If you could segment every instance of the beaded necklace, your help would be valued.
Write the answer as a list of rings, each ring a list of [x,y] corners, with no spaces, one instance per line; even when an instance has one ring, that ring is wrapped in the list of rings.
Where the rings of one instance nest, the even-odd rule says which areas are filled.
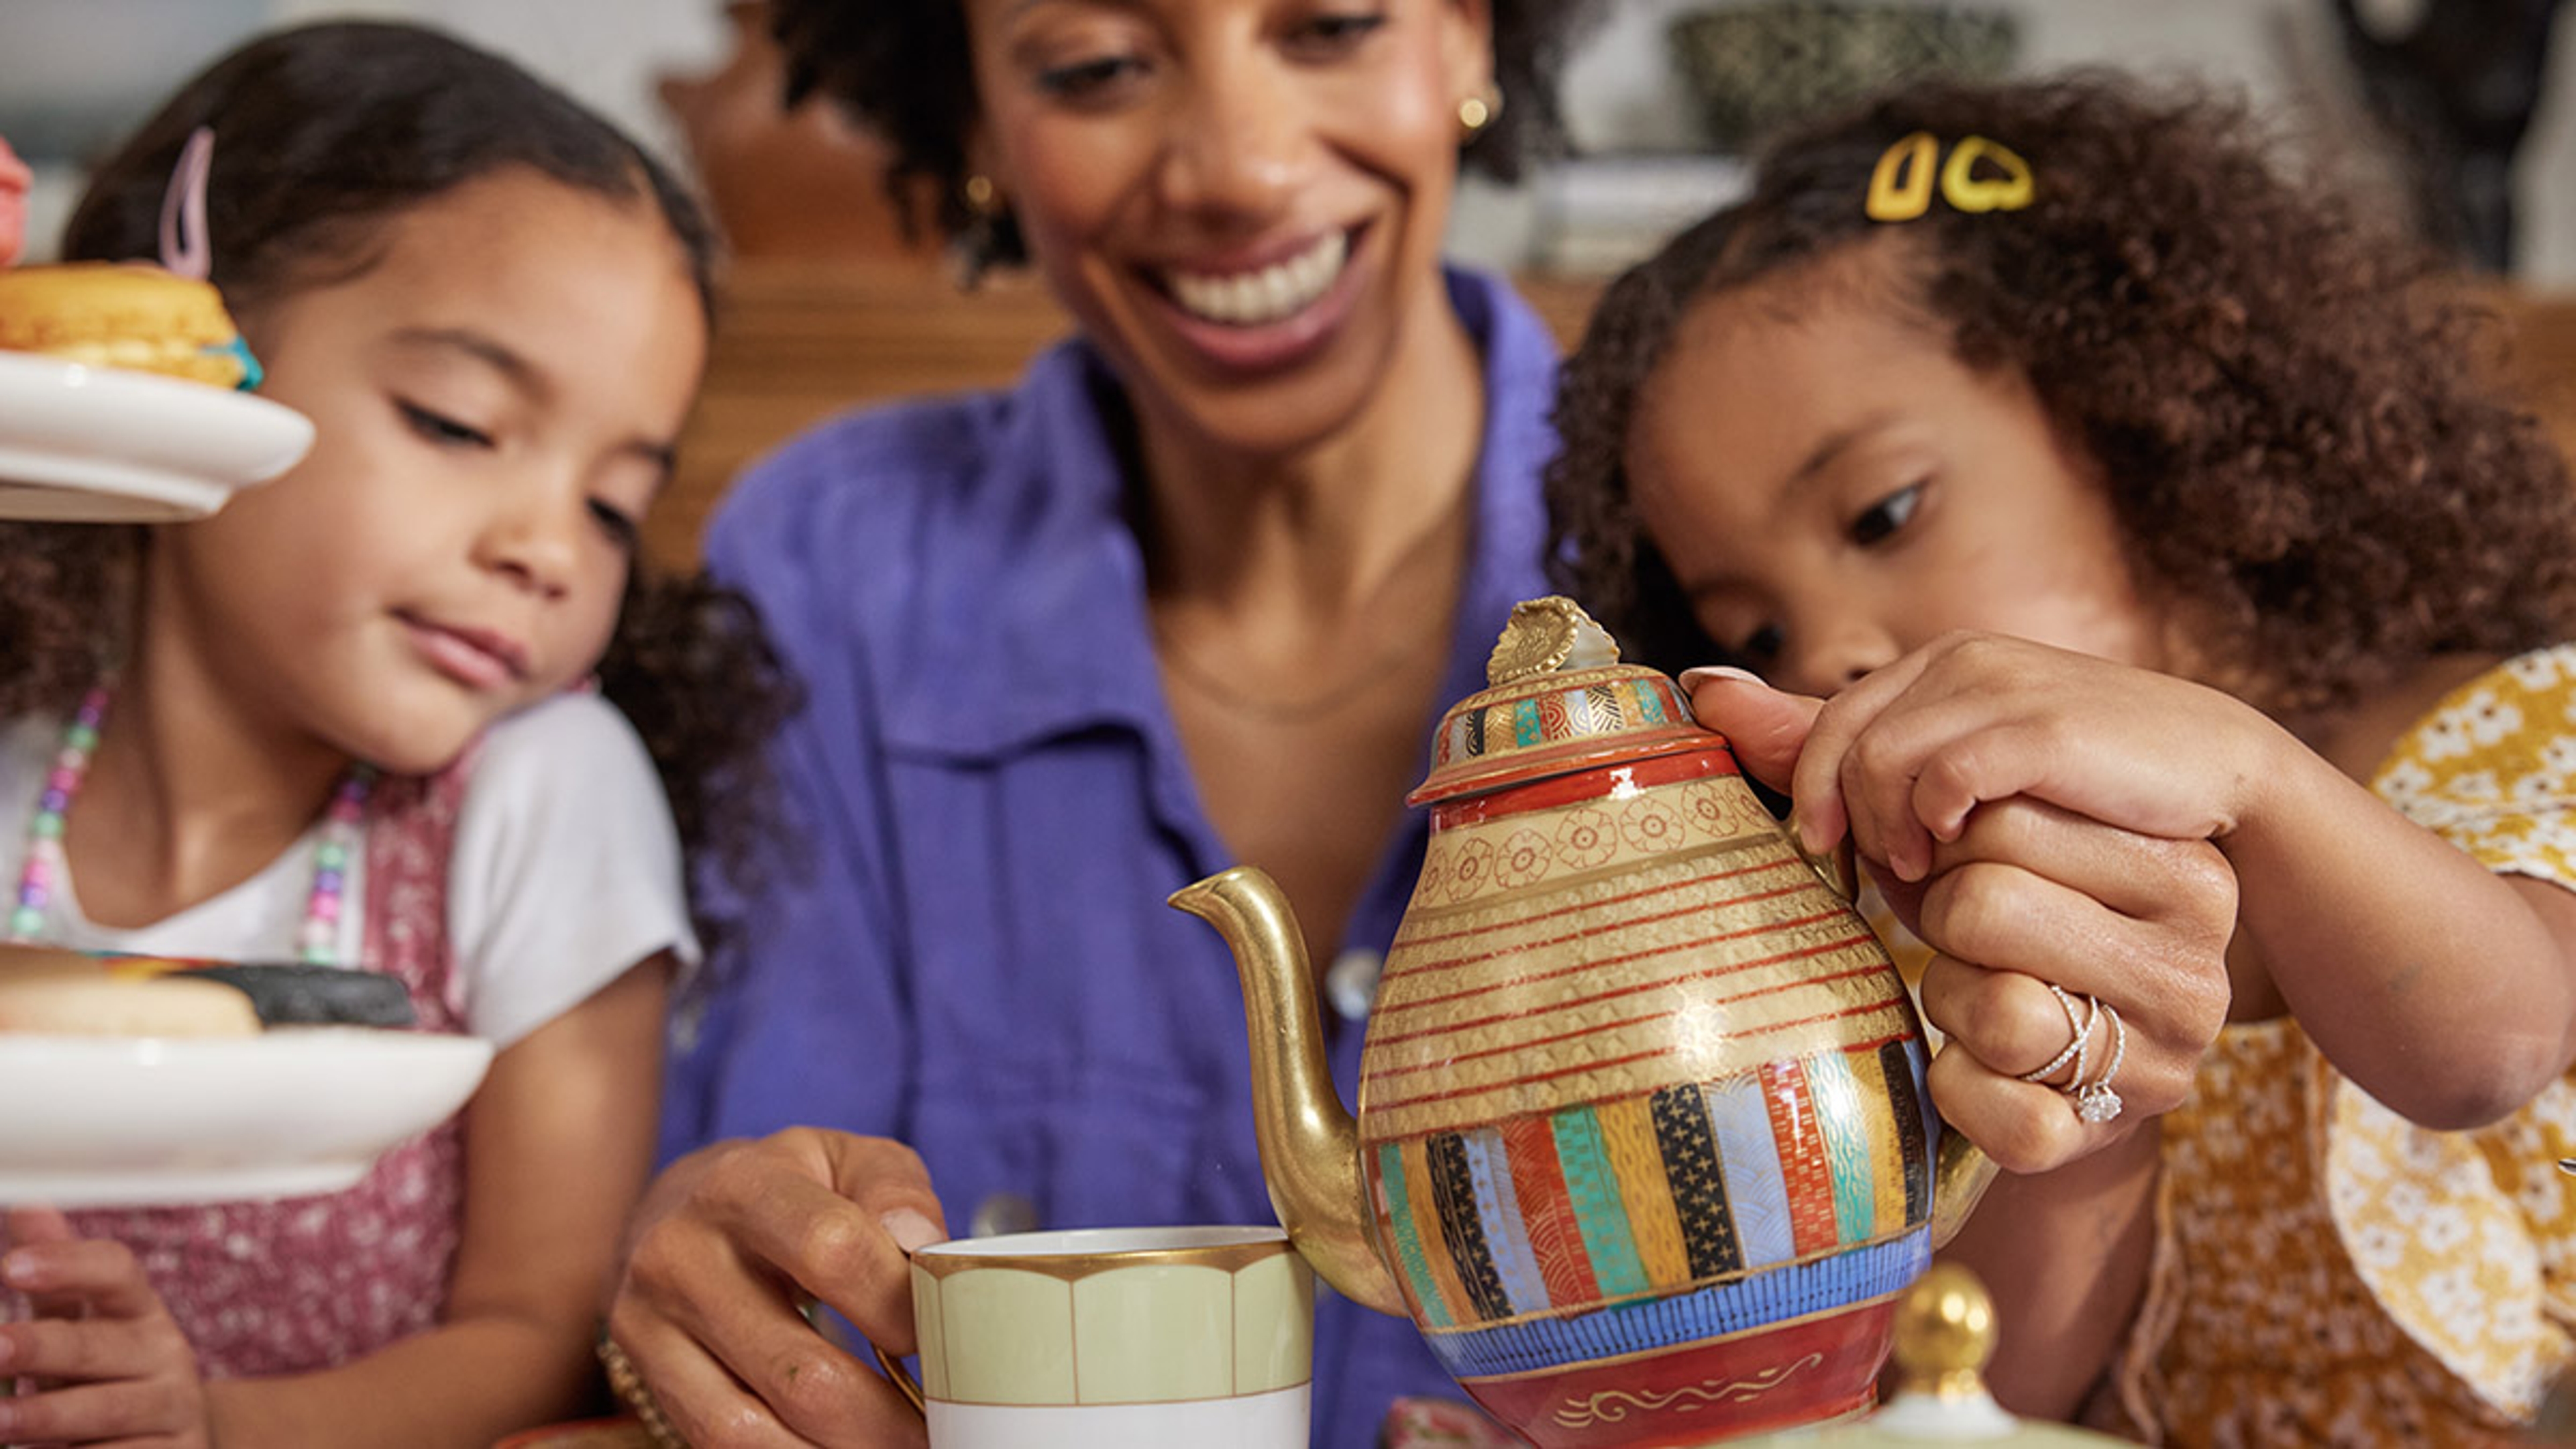
[[[56,883],[68,873],[63,854],[64,817],[86,774],[110,696],[104,685],[91,688],[70,720],[28,828],[26,852],[15,904],[8,921],[8,941],[22,943],[34,940],[42,930]],[[296,942],[296,958],[308,964],[336,964],[336,945],[346,871],[361,834],[365,805],[376,773],[371,766],[354,763],[335,789],[315,852],[314,872]]]

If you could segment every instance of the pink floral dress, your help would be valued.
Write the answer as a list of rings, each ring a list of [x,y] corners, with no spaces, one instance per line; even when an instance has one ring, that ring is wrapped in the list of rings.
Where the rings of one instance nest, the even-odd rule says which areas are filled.
[[[194,1348],[207,1378],[263,1376],[317,1370],[346,1363],[434,1325],[443,1314],[462,1216],[461,1118],[387,1152],[360,1183],[339,1193],[274,1201],[86,1211],[70,1215],[83,1236],[114,1238],[131,1247]],[[366,825],[364,965],[399,977],[410,990],[418,1030],[451,1033],[462,1029],[446,922],[446,879],[470,759],[426,780],[383,779],[373,793]]]

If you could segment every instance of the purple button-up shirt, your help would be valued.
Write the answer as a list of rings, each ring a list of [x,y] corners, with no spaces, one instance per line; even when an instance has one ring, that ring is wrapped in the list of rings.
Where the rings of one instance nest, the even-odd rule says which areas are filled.
[[[1162,692],[1144,613],[1145,578],[1116,441],[1125,404],[1094,353],[1077,340],[1042,355],[1012,391],[924,401],[848,415],[805,434],[744,477],[715,522],[707,549],[712,568],[752,596],[809,698],[773,755],[796,833],[770,878],[711,891],[739,924],[708,969],[709,989],[682,1009],[669,1078],[663,1152],[803,1123],[895,1137],[921,1152],[955,1231],[1002,1194],[1026,1201],[1043,1227],[1273,1221],[1253,1136],[1244,1014],[1233,961],[1210,927],[1165,905],[1169,892],[1234,862],[1207,815]],[[1485,356],[1488,414],[1477,476],[1474,542],[1442,694],[1453,701],[1483,686],[1482,664],[1512,603],[1543,592],[1540,470],[1553,450],[1554,339],[1501,281],[1452,272],[1451,301]],[[1316,1315],[1316,1444],[1338,1449],[1367,1446],[1394,1395],[1455,1392],[1409,1325],[1324,1293]],[[1426,832],[1418,814],[1373,848],[1379,863],[1348,927],[1347,948],[1383,952],[1413,886]],[[1354,1101],[1361,1029],[1339,1023],[1329,1054],[1346,1102]]]

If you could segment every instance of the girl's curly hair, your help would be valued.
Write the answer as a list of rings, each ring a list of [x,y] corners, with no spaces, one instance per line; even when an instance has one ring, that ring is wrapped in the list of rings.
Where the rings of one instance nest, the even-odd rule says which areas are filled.
[[[982,253],[972,265],[1022,265],[1027,259],[1022,238],[1007,217],[981,223],[966,201],[967,142],[979,103],[961,0],[772,0],[775,33],[787,54],[789,104],[820,91],[891,142],[895,153],[887,193],[916,232],[926,220],[950,240],[975,236]],[[1529,160],[1560,150],[1567,144],[1555,81],[1576,38],[1604,8],[1604,0],[1491,0],[1496,84],[1506,104],[1462,151],[1462,159],[1504,182],[1518,181]],[[916,180],[927,179],[938,198],[935,216],[918,217]]]
[[[2048,81],[1982,86],[1923,81],[1782,136],[1762,154],[1750,196],[1688,230],[1608,288],[1563,379],[1555,416],[1563,448],[1546,476],[1557,578],[1647,659],[1671,667],[1718,658],[1637,517],[1621,462],[1634,398],[1690,306],[1882,236],[1900,236],[1912,299],[1970,366],[2026,373],[2053,424],[2100,463],[2140,581],[2202,612],[2217,682],[2278,715],[2346,706],[2431,654],[2516,651],[2564,638],[2576,620],[2576,484],[2535,421],[2494,388],[2495,358],[2479,355],[2484,316],[2424,248],[2366,220],[2346,196],[2281,167],[2244,103],[2084,71]],[[2031,163],[2035,200],[2020,211],[1965,214],[1943,205],[1896,227],[1868,220],[1862,203],[1881,155],[1918,131],[1947,145],[1973,133],[2004,143]]]
[[[122,260],[156,253],[161,196],[188,135],[203,124],[219,134],[208,190],[208,238],[216,285],[255,346],[268,305],[317,279],[344,279],[371,264],[380,232],[414,206],[505,166],[524,166],[597,196],[654,207],[688,258],[702,304],[712,310],[713,232],[693,198],[660,163],[605,121],[507,61],[419,26],[364,23],[308,24],[249,41],[183,86],[96,174],[69,224],[62,249],[68,260]],[[748,865],[773,829],[775,803],[761,749],[797,696],[748,601],[696,574],[664,575],[639,562],[630,574],[614,638],[597,670],[603,694],[629,717],[653,755],[685,848],[731,867]],[[65,711],[124,655],[148,531],[137,525],[0,522],[0,718]]]

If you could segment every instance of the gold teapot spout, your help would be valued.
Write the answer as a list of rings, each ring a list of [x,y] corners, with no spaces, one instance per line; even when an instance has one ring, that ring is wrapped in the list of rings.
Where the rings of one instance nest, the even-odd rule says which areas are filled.
[[[1317,993],[1301,932],[1283,892],[1264,871],[1237,866],[1171,894],[1169,904],[1210,922],[1226,941],[1237,961],[1246,1009],[1257,1139],[1271,1200],[1283,1229],[1313,1268],[1343,1295],[1379,1311],[1402,1317],[1409,1312],[1396,1281],[1378,1254],[1368,1227],[1371,1216],[1361,1173],[1356,1123],[1337,1096],[1327,1062]]]

